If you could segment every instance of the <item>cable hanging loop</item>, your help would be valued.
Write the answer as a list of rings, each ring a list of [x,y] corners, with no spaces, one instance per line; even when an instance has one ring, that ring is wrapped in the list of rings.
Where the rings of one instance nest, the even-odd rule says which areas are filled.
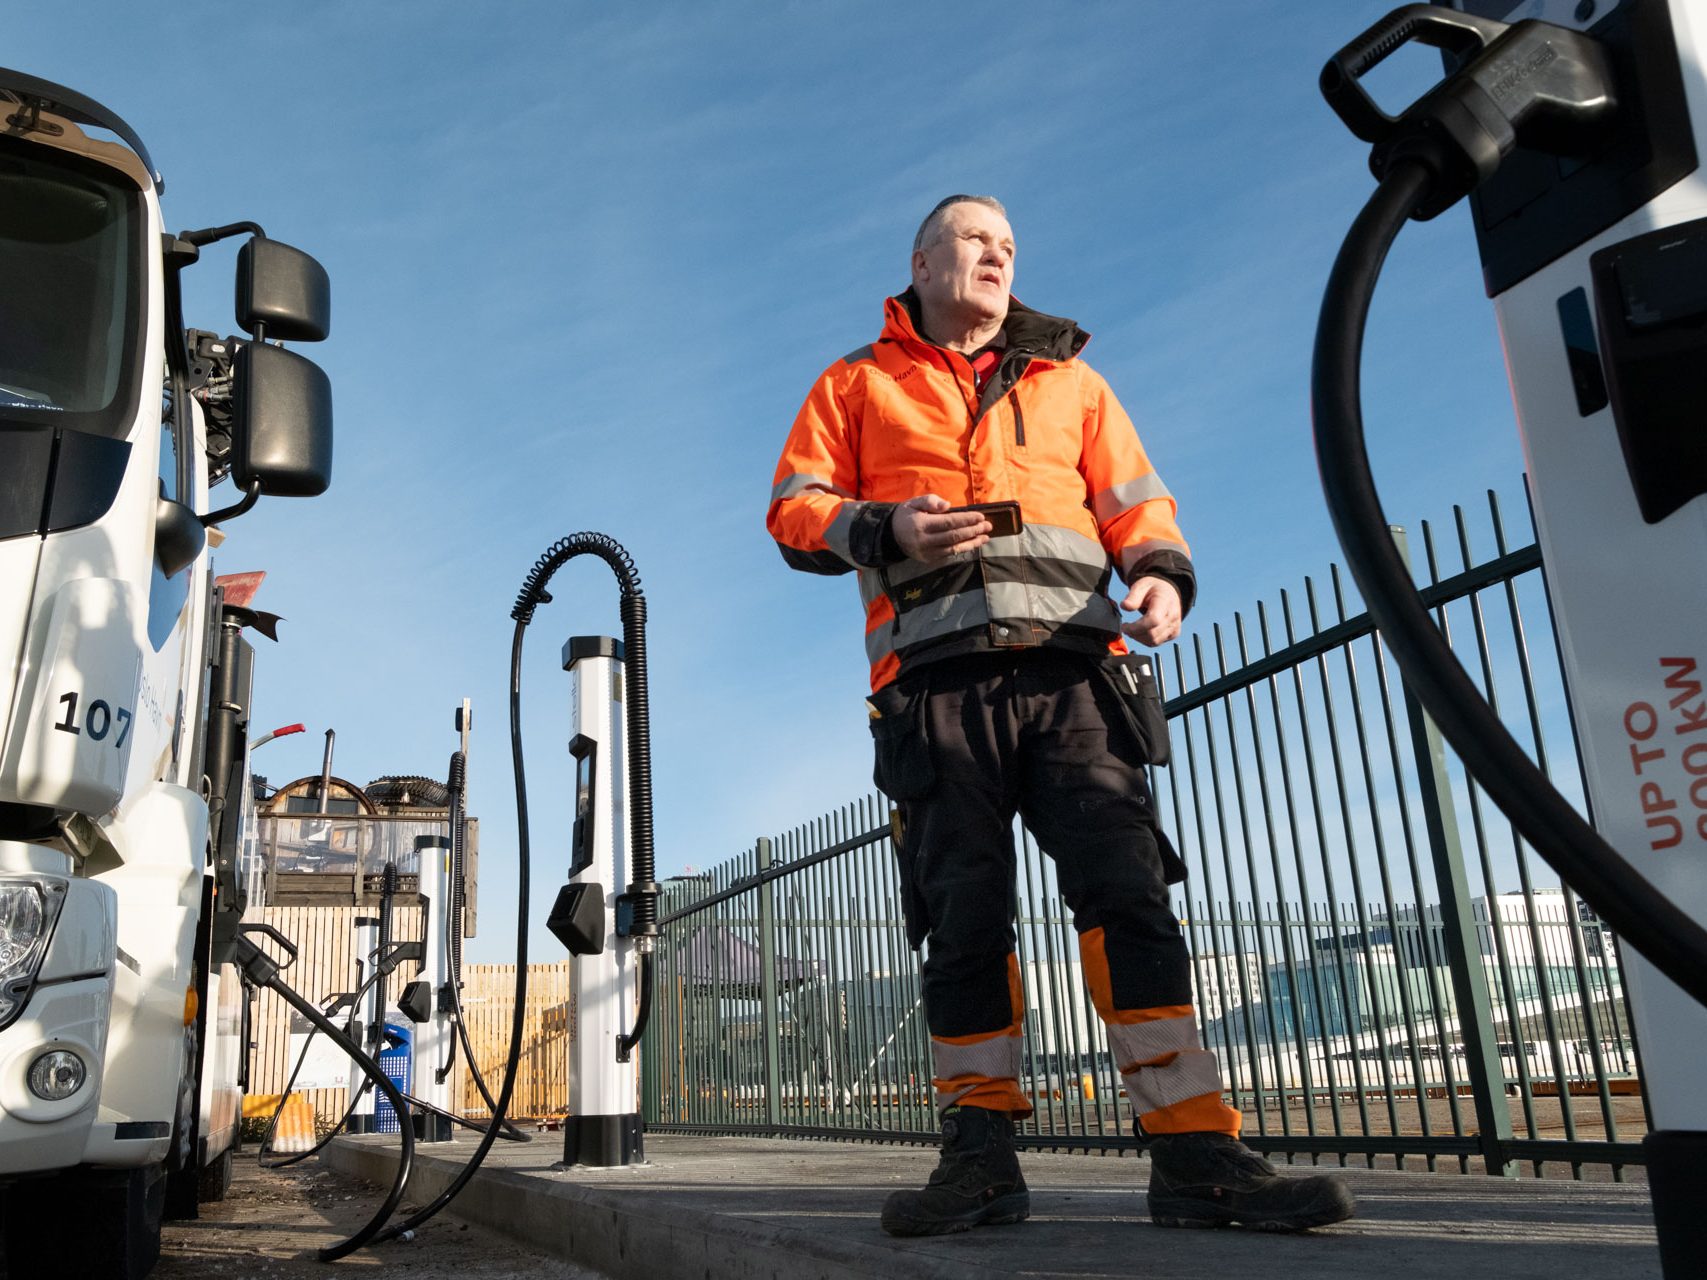
[[[594,554],[604,560],[617,576],[623,597],[640,595],[641,589],[639,575],[631,556],[616,540],[605,534],[593,531],[583,531],[565,536],[555,543],[538,559],[525,580],[510,616],[524,626],[531,623],[534,612],[540,604],[549,602],[551,598],[545,588],[558,569],[577,555]]]

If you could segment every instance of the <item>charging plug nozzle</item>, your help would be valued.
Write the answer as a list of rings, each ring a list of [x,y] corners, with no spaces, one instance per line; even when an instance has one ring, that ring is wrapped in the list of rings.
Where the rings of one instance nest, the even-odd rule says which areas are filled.
[[[1339,51],[1323,68],[1319,84],[1326,100],[1356,137],[1374,144],[1369,164],[1378,181],[1401,160],[1419,160],[1435,177],[1410,215],[1420,221],[1437,216],[1489,177],[1519,144],[1560,155],[1585,154],[1616,108],[1612,74],[1602,45],[1583,33],[1533,19],[1508,24],[1433,5],[1412,4],[1393,11]],[[1364,75],[1411,40],[1443,50],[1457,60],[1459,68],[1395,119],[1374,104],[1361,82]]]

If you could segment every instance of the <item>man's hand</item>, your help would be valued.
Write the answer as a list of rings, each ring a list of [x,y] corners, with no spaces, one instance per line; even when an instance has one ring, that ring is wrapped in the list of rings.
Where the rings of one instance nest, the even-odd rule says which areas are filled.
[[[1120,605],[1124,611],[1142,613],[1141,619],[1121,624],[1123,633],[1149,647],[1156,647],[1179,636],[1182,614],[1181,598],[1177,589],[1169,580],[1147,575],[1136,580]]]
[[[940,562],[960,553],[972,551],[988,542],[993,526],[980,512],[960,512],[949,514],[952,504],[938,495],[926,494],[897,505],[892,516],[892,529],[902,550],[909,558],[926,563]],[[1175,617],[1178,612],[1176,595]]]

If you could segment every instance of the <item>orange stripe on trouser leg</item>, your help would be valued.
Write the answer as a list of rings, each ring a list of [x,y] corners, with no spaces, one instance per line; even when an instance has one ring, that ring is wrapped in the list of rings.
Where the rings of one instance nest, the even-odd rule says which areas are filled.
[[[974,1106],[1008,1114],[1017,1120],[1030,1115],[1033,1110],[1032,1102],[1019,1089],[1017,1079],[993,1079],[975,1080],[968,1078],[952,1080],[934,1080],[939,1111],[953,1105]]]
[[[1079,935],[1079,946],[1086,983],[1099,1017],[1107,1024],[1132,1024],[1179,1017],[1194,1017],[1194,1009],[1190,1005],[1158,1007],[1134,1010],[1122,1010],[1115,1007],[1112,990],[1112,980],[1106,955],[1104,930],[1098,926]]]
[[[1106,956],[1104,930],[1098,927],[1080,933],[1078,941],[1085,978],[1095,1009],[1105,1023],[1114,1020],[1115,1013],[1112,992],[1112,984]]]
[[[1020,1090],[1018,1080],[1024,1012],[1023,990],[1016,954],[1009,953],[1007,960],[1012,1022],[1000,1031],[959,1036],[932,1036],[934,1063],[939,1074],[933,1077],[936,1104],[939,1109],[952,1105],[971,1105],[1010,1113],[1019,1119],[1032,1113],[1032,1103]]]
[[[1154,1111],[1142,1113],[1138,1116],[1139,1127],[1147,1134],[1202,1132],[1218,1132],[1237,1138],[1241,1130],[1242,1114],[1224,1102],[1220,1092],[1191,1098]]]
[[[1193,1006],[1181,1005],[1129,1010],[1116,1009],[1101,928],[1080,934],[1081,957],[1094,1005],[1109,1029],[1110,1044],[1139,1125],[1146,1133],[1215,1132],[1238,1136],[1242,1115],[1222,1101],[1220,1073],[1214,1055],[1201,1047]]]

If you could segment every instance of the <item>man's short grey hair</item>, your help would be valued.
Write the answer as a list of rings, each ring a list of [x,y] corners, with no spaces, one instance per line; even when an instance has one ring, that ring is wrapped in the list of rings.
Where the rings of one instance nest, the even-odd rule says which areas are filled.
[[[991,209],[1006,219],[1006,209],[998,199],[990,195],[966,194],[955,194],[946,197],[938,202],[922,222],[915,237],[913,248],[915,252],[925,247],[928,242],[934,242],[932,235],[943,211],[949,207],[961,203],[975,203]]]

